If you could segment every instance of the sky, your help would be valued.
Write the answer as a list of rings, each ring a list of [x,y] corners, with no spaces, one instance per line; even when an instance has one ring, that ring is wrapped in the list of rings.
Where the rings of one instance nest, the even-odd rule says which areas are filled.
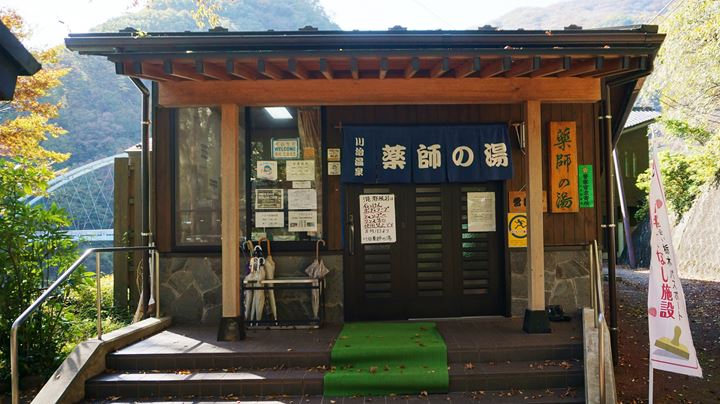
[[[480,24],[484,24],[518,7],[531,6],[541,7],[560,0],[508,0],[500,1],[478,0],[319,0],[331,17],[344,30],[358,29],[383,30],[396,25],[401,25],[410,29],[475,29]],[[26,20],[34,35],[24,44],[33,48],[42,48],[62,43],[64,37],[70,32],[84,32],[110,18],[133,10],[133,0],[0,0],[0,8],[11,8],[17,10]]]

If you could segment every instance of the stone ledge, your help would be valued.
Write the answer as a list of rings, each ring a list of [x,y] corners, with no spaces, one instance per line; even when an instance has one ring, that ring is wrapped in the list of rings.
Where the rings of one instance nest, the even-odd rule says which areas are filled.
[[[68,356],[53,374],[34,399],[33,403],[43,404],[54,403],[73,403],[82,400],[85,394],[85,382],[89,379],[102,373],[106,369],[105,359],[107,354],[155,334],[169,327],[171,323],[171,317],[150,318],[103,335],[103,339],[90,339],[79,344]]]
[[[585,394],[586,402],[600,403],[599,382],[598,341],[598,331],[595,327],[593,309],[585,307],[582,311],[583,333],[584,359],[585,383]],[[605,382],[605,402],[609,404],[617,402],[612,355],[610,344],[610,335],[607,327],[604,322],[601,328],[604,333]]]

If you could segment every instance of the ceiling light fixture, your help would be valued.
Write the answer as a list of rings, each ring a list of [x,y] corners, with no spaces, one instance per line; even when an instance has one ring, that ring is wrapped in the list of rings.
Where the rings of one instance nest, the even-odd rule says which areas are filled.
[[[283,107],[265,107],[264,109],[268,112],[273,119],[291,119],[293,118],[287,108]]]

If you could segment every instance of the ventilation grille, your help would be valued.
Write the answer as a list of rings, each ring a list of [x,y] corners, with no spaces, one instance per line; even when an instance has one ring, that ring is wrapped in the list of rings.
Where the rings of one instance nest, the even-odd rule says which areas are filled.
[[[443,296],[443,243],[442,236],[443,232],[442,213],[442,189],[438,186],[431,186],[423,187],[417,186],[415,192],[415,198],[416,212],[415,216],[416,224],[417,296]]]
[[[463,294],[469,295],[488,294],[490,266],[489,257],[489,240],[492,233],[482,232],[468,232],[467,217],[467,192],[483,192],[489,190],[483,186],[461,187],[461,200],[462,258],[461,262],[462,276]]]

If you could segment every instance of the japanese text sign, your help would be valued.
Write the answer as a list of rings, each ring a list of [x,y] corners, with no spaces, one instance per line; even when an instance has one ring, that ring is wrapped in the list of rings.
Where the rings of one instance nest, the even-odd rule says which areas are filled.
[[[579,183],[579,203],[581,208],[590,208],[594,207],[593,171],[592,165],[578,165]]]
[[[395,194],[365,194],[359,196],[361,219],[360,225],[361,229],[361,244],[395,243],[396,237]]]
[[[672,240],[672,230],[669,223],[664,194],[656,158],[651,161],[651,182],[649,200],[651,235],[651,259],[648,288],[648,320],[650,344],[650,359],[652,368],[693,376],[702,377],[702,370],[699,365],[690,331],[684,295],[677,269],[677,263]]]
[[[566,213],[579,212],[578,193],[578,180],[576,132],[576,122],[550,122],[548,142],[549,148],[549,162],[548,166],[550,173],[550,207],[552,213]]]
[[[509,191],[508,195],[509,203],[509,212],[514,213],[527,213],[527,200],[525,191]],[[547,213],[547,192],[542,190],[542,211]]]
[[[271,146],[271,155],[274,160],[296,159],[300,158],[300,145],[299,138],[287,138],[285,139],[272,139]]]
[[[511,179],[512,175],[512,166],[511,149],[506,125],[462,125],[458,126],[344,126],[342,181],[346,183],[414,183],[470,182]]]

